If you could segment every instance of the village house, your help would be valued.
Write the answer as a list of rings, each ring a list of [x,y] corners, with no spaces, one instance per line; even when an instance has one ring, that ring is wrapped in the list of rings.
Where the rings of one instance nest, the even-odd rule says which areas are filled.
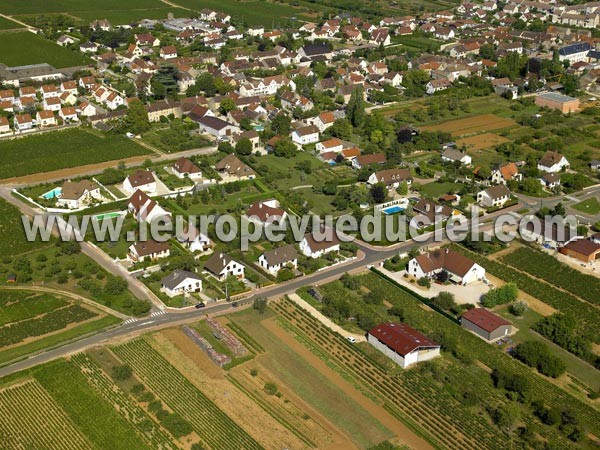
[[[75,107],[69,106],[71,107],[65,107],[61,108],[59,112],[59,116],[63,121],[68,123],[71,122],[78,122],[79,118],[77,114],[77,111]]]
[[[176,47],[171,45],[172,46],[165,46],[161,48],[159,54],[162,59],[166,60],[173,59],[177,58],[177,49]]]
[[[600,259],[600,244],[591,240],[583,238],[580,238],[569,242],[560,248],[559,252],[565,255],[585,263],[592,263]]]
[[[85,204],[87,204],[95,199],[99,201],[102,197],[100,191],[100,187],[94,182],[87,180],[81,180],[83,181],[75,182],[67,181],[63,183],[57,202],[57,207],[66,207],[70,209],[78,209]]]
[[[561,154],[557,152],[553,151],[548,151],[539,159],[537,166],[538,170],[549,173],[555,173],[563,171],[569,168],[570,164],[568,160]]]
[[[439,78],[429,81],[426,85],[426,94],[432,95],[439,91],[441,91],[449,88],[452,84],[450,80],[446,78]]]
[[[309,125],[297,129],[292,132],[292,141],[297,144],[301,146],[310,144],[318,142],[319,138],[319,129],[314,125]]]
[[[434,278],[442,272],[448,273],[448,280],[459,285],[466,285],[473,282],[485,279],[485,269],[465,256],[448,248],[442,248],[430,251],[430,252],[421,254],[409,261],[408,266],[408,274],[418,278],[426,277],[429,278]]]
[[[325,232],[322,228],[321,231],[317,233],[318,232],[307,233],[299,245],[301,251],[305,256],[316,259],[330,252],[340,252],[340,242],[334,230],[329,229]]]
[[[160,41],[159,39],[152,36],[152,35],[148,33],[145,33],[141,34],[137,34],[134,36],[135,40],[135,44],[139,46],[145,46],[156,47],[160,45]]]
[[[56,97],[48,97],[43,100],[42,106],[45,110],[53,112],[58,112],[61,108],[61,103],[60,98]]]
[[[264,226],[274,223],[280,224],[284,222],[287,216],[287,214],[285,210],[281,208],[279,202],[275,199],[270,199],[266,200],[261,200],[254,203],[246,210],[244,217],[250,221]]]
[[[5,116],[0,116],[0,134],[7,133],[8,133],[11,131],[10,126],[10,122],[9,124],[8,118],[4,117]]]
[[[152,194],[156,192],[156,180],[152,171],[139,169],[134,173],[127,176],[123,183],[123,188],[127,193],[132,194],[137,190],[140,190],[148,194]]]
[[[523,179],[523,175],[519,173],[518,168],[516,164],[511,162],[511,163],[502,164],[494,168],[491,173],[491,179],[492,183],[497,184],[505,184],[509,181],[513,180],[517,181],[521,181]]]
[[[207,115],[197,120],[199,127],[200,133],[204,134],[208,134],[213,136],[218,139],[223,137],[230,136],[235,132],[239,132],[239,128],[236,126],[222,119],[215,117]]]
[[[36,125],[39,127],[46,127],[53,126],[57,125],[57,121],[53,112],[48,110],[37,111],[36,118]]]
[[[376,153],[372,154],[362,155],[358,156],[352,160],[352,167],[359,170],[364,167],[367,167],[371,165],[378,164],[380,165],[386,163],[386,155],[383,153]]]
[[[559,222],[549,219],[545,219],[542,221],[537,220],[534,216],[529,216],[524,226],[521,224],[519,228],[519,232],[523,240],[527,242],[535,242],[543,246],[549,246],[552,248],[559,248],[571,241],[578,238],[577,227],[576,223],[560,220]]]
[[[161,290],[169,297],[173,297],[190,293],[200,292],[202,289],[202,279],[197,274],[185,270],[177,269],[161,280]]]
[[[459,162],[464,165],[471,165],[472,159],[469,155],[460,151],[455,148],[449,147],[442,153],[441,157],[442,161],[451,162]]]
[[[477,202],[482,206],[488,208],[493,208],[491,207],[499,208],[503,207],[511,198],[511,194],[508,188],[505,185],[501,184],[499,185],[493,186],[481,191],[477,195]]]
[[[460,321],[462,327],[470,331],[489,342],[493,342],[504,337],[510,336],[513,332],[512,324],[503,318],[495,314],[484,308],[474,308],[467,311],[461,316]]]
[[[387,169],[378,171],[371,174],[366,183],[373,185],[379,183],[383,183],[389,188],[399,188],[400,184],[405,182],[408,185],[412,184],[413,179],[409,169]]]
[[[316,145],[316,149],[319,153],[330,152],[334,152],[338,153],[342,151],[344,147],[343,143],[340,139],[336,138],[331,138],[325,141],[319,142]]]
[[[182,231],[182,233],[177,236],[177,239],[180,244],[186,248],[191,252],[198,252],[202,253],[208,251],[213,245],[210,239],[206,235],[202,233],[194,226],[188,225],[186,229]]]
[[[152,199],[144,192],[140,190],[136,190],[130,198],[128,202],[127,209],[134,217],[139,222],[146,222],[150,223],[160,218],[167,219],[171,214],[158,205],[156,201]]]
[[[182,179],[187,177],[193,180],[202,178],[202,171],[193,163],[188,159],[184,157],[180,157],[172,166],[173,172],[178,178]]]
[[[229,154],[221,160],[215,165],[215,169],[224,176],[229,177],[233,177],[237,180],[255,179],[255,174],[254,170],[247,165],[241,161],[233,154]]]
[[[170,244],[167,242],[159,242],[152,240],[134,243],[129,248],[128,259],[134,263],[140,263],[148,260],[153,261],[168,257],[170,254]]]
[[[387,323],[378,325],[367,332],[367,342],[403,368],[406,368],[419,362],[430,360],[440,355],[441,346],[426,336],[407,325],[403,323]]]
[[[16,114],[14,117],[14,126],[15,130],[20,132],[28,130],[33,128],[33,121],[30,114]]]
[[[448,219],[453,214],[453,209],[446,205],[440,205],[429,199],[421,198],[418,203],[413,206],[413,211],[417,214],[426,217],[427,221],[426,225],[429,225],[438,223]],[[417,215],[413,220],[418,219]]]
[[[258,265],[271,274],[275,276],[279,273],[280,270],[287,267],[295,269],[297,268],[298,253],[292,243],[284,246],[275,248],[271,250],[266,251],[259,256]]]
[[[543,187],[549,190],[553,190],[561,185],[561,179],[560,174],[556,173],[545,173],[539,180]]]
[[[204,269],[221,281],[225,280],[227,277],[232,276],[240,279],[244,278],[245,273],[245,269],[244,265],[236,261],[224,253],[215,253],[205,262]]]

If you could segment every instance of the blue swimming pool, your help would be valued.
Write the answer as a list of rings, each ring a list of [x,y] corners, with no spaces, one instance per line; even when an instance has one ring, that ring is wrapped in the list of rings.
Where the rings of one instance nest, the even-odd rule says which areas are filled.
[[[382,212],[387,215],[391,215],[399,213],[405,210],[406,209],[398,205],[393,205],[382,209]]]
[[[60,196],[62,189],[61,187],[57,187],[41,195],[44,199],[50,200],[51,199],[57,198]]]

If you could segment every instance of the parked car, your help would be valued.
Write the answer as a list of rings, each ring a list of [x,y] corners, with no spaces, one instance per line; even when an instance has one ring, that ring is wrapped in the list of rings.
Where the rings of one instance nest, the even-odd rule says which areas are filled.
[[[198,309],[206,307],[206,304],[204,302],[200,302],[195,305],[196,310],[197,309]]]

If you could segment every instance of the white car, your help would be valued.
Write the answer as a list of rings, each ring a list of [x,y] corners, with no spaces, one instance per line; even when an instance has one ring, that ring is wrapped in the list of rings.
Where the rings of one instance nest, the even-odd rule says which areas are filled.
[[[352,336],[348,336],[347,338],[350,343],[356,343],[356,338]]]

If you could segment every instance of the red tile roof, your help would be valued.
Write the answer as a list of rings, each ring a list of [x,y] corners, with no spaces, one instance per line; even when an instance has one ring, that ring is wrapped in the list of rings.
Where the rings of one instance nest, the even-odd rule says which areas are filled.
[[[406,355],[421,347],[440,347],[437,343],[421,333],[407,325],[402,323],[385,323],[377,326],[369,331],[369,335],[373,336],[402,356]]]
[[[462,315],[461,319],[465,319],[482,329],[490,333],[494,331],[501,326],[512,324],[510,322],[484,308],[475,308],[470,310],[469,310]]]

